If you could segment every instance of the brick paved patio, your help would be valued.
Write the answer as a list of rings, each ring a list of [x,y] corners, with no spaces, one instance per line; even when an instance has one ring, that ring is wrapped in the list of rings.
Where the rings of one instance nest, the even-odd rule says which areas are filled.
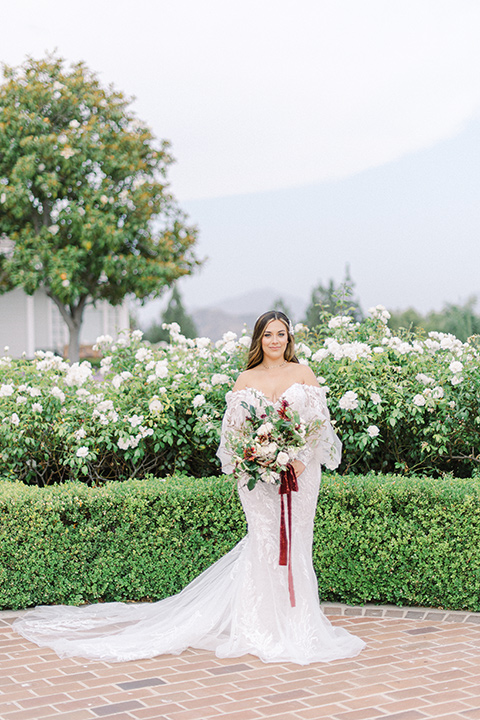
[[[366,640],[368,646],[358,658],[302,667],[291,664],[265,664],[251,655],[232,660],[219,660],[210,652],[189,650],[180,656],[162,656],[149,660],[116,664],[73,659],[61,660],[52,651],[38,648],[11,632],[10,624],[19,613],[0,611],[0,720],[109,720],[203,720],[209,718],[223,720],[313,720],[325,718],[332,720],[417,720],[432,718],[436,720],[480,720],[480,614],[456,613],[419,609],[367,606],[363,608],[325,605],[324,609],[334,624],[343,625]]]

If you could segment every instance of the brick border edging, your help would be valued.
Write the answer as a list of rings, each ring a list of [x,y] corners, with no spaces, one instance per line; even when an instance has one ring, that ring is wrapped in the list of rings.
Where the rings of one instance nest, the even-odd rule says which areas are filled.
[[[454,611],[433,608],[413,607],[400,607],[392,605],[381,605],[367,604],[363,606],[352,606],[340,603],[325,602],[320,604],[324,613],[329,617],[367,617],[373,619],[409,619],[421,621],[468,623],[480,624],[480,612]],[[11,621],[27,612],[27,610],[0,610],[0,621]]]
[[[330,617],[335,616],[381,618],[408,619],[442,622],[471,623],[480,624],[480,612],[454,611],[433,608],[415,607],[400,607],[392,605],[379,605],[367,604],[364,606],[350,606],[345,604],[324,602],[320,604],[325,615]]]

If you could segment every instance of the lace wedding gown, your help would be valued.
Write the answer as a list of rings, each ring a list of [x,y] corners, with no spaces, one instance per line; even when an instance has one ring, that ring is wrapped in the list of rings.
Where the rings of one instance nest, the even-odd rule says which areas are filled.
[[[299,414],[304,421],[321,420],[324,425],[298,456],[307,467],[298,479],[298,492],[292,493],[292,564],[296,606],[290,604],[286,567],[279,566],[280,496],[276,485],[260,483],[251,491],[239,480],[239,493],[248,523],[248,534],[230,551],[176,595],[151,604],[106,603],[81,607],[43,606],[25,614],[14,623],[14,630],[40,646],[52,647],[60,656],[76,656],[109,661],[127,661],[169,653],[178,654],[188,647],[212,650],[219,657],[238,657],[251,652],[265,662],[291,662],[302,664],[356,656],[366,644],[343,628],[333,627],[320,609],[316,579],[311,560],[313,523],[320,480],[320,463],[332,468],[339,464],[341,446],[330,424],[324,392],[321,388],[295,383],[282,396]],[[222,427],[222,441],[218,451],[225,472],[231,472],[230,456],[225,444],[225,435],[241,425],[245,417],[242,401],[259,406],[272,402],[258,391],[248,389],[227,393],[227,408]]]

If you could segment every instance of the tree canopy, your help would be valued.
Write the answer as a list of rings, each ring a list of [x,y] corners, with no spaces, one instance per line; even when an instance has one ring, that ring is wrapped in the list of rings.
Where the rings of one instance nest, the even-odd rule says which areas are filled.
[[[176,284],[174,286],[168,304],[161,316],[160,324],[154,322],[144,334],[144,338],[152,343],[157,343],[161,341],[170,342],[170,333],[168,329],[162,328],[163,324],[167,324],[176,323],[180,326],[181,332],[186,338],[195,338],[197,335],[197,329],[193,319],[184,308],[180,292]]]
[[[70,330],[70,359],[78,359],[79,335],[85,306],[103,299],[117,306],[129,294],[142,298],[158,296],[179,277],[191,273],[199,263],[194,254],[196,227],[190,226],[169,190],[166,178],[168,166],[173,162],[167,140],[158,141],[147,126],[137,118],[131,107],[131,100],[112,87],[102,87],[96,75],[81,62],[67,68],[64,60],[50,55],[42,60],[28,59],[18,68],[4,67],[5,80],[0,89],[0,293],[20,286],[30,295],[42,287],[59,309]]]
[[[310,303],[305,312],[305,322],[308,327],[313,328],[322,324],[325,315],[342,315],[346,316],[350,315],[355,321],[360,321],[364,318],[359,300],[355,298],[353,293],[355,285],[350,275],[348,264],[345,270],[345,277],[343,282],[337,285],[332,278],[325,287],[321,282],[312,290]]]

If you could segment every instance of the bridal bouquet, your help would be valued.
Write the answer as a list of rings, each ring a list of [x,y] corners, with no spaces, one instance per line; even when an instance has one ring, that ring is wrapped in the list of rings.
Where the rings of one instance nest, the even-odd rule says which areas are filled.
[[[248,412],[241,429],[230,436],[229,446],[232,451],[235,477],[248,476],[247,486],[251,491],[258,481],[275,484],[280,484],[280,473],[287,470],[287,465],[295,459],[306,442],[310,428],[301,420],[298,413],[290,408],[288,402],[283,399],[279,408],[267,405],[258,409],[243,401],[242,405]]]

